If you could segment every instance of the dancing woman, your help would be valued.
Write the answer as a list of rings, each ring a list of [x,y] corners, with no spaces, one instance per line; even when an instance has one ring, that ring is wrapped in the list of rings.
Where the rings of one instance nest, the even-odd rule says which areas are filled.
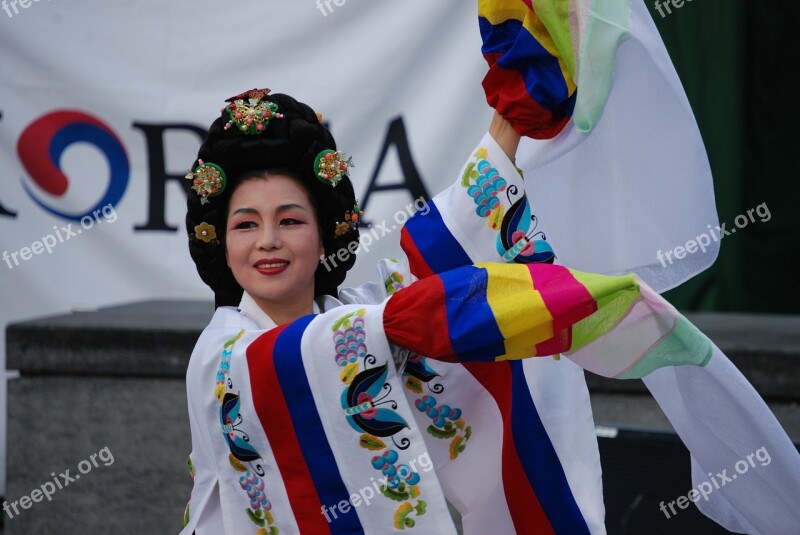
[[[405,224],[401,240],[404,256],[378,262],[380,281],[355,288],[338,288],[355,260],[361,213],[349,178],[351,165],[311,107],[269,90],[252,90],[230,98],[209,133],[187,178],[192,182],[187,217],[191,253],[201,277],[214,290],[217,311],[195,346],[187,373],[194,484],[183,533],[438,533],[605,533],[599,457],[581,368],[619,379],[651,376],[670,369],[705,369],[712,377],[736,380],[720,386],[737,397],[703,400],[705,405],[686,409],[696,426],[715,422],[711,413],[717,405],[736,410],[755,427],[746,434],[722,433],[720,423],[698,442],[684,438],[701,470],[720,443],[737,452],[767,447],[773,461],[755,477],[714,493],[709,502],[718,520],[754,526],[753,532],[787,532],[800,479],[797,453],[763,402],[716,347],[636,275],[604,276],[558,266],[514,161],[520,130],[498,115],[454,182]],[[772,511],[752,510],[744,498],[750,493],[772,504]],[[676,396],[688,391],[687,402],[697,402],[690,378],[671,389]],[[342,251],[351,253],[333,267],[324,260]]]

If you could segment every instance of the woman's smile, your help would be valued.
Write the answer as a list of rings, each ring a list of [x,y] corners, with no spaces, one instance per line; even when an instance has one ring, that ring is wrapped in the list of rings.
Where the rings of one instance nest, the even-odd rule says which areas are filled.
[[[264,259],[259,261],[255,264],[254,268],[264,275],[276,275],[285,271],[289,264],[288,261],[280,259]]]

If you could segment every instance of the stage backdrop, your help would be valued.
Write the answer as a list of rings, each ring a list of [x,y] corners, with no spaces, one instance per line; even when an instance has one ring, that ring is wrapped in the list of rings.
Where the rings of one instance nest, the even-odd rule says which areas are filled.
[[[201,283],[190,260],[183,223],[187,182],[183,177],[195,156],[205,129],[217,115],[226,98],[256,86],[289,93],[322,113],[340,145],[355,161],[354,183],[370,223],[386,222],[345,283],[356,284],[373,277],[375,260],[398,251],[399,230],[390,231],[416,196],[436,193],[451,181],[487,126],[491,115],[479,84],[486,70],[481,54],[475,2],[456,0],[381,2],[365,0],[240,1],[229,4],[204,0],[117,2],[94,0],[3,2],[0,14],[0,259],[0,349],[5,352],[5,325],[18,320],[149,299],[212,299],[212,293]],[[0,381],[2,398],[0,496],[5,491],[5,381]]]

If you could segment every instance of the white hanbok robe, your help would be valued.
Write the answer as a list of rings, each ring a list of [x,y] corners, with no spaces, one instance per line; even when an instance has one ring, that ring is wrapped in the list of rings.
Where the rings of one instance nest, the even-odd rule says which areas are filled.
[[[246,293],[239,308],[220,307],[198,341],[187,372],[194,483],[184,534],[452,533],[460,516],[462,533],[605,533],[600,460],[583,367],[611,377],[663,376],[657,398],[692,453],[695,472],[726,468],[764,446],[773,460],[753,477],[709,492],[706,507],[759,533],[788,533],[800,520],[791,500],[800,490],[800,457],[766,405],[721,352],[638,278],[589,276],[547,264],[515,264],[516,270],[495,267],[520,255],[544,261],[553,259],[532,199],[524,200],[524,183],[517,170],[488,134],[474,151],[455,183],[405,224],[402,241],[407,257],[378,263],[380,281],[316,300],[313,315],[276,327]],[[552,296],[547,282],[540,287],[535,267],[579,280],[589,289],[594,308],[573,303],[574,289]],[[516,302],[518,274],[530,267],[533,281],[529,310]],[[523,358],[555,348],[569,358]],[[737,412],[739,427],[718,419],[719,411]],[[481,208],[486,196],[497,199],[488,211]],[[548,317],[550,323],[525,323],[534,316]],[[550,305],[564,302],[564,311]]]

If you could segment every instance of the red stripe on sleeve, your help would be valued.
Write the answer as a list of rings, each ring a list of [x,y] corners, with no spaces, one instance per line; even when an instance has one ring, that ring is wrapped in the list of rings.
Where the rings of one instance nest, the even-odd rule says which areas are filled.
[[[391,296],[385,306],[383,320],[385,333],[388,339],[399,346],[434,359],[449,362],[457,362],[450,339],[447,314],[445,303],[445,288],[443,282],[439,276],[434,275],[417,281],[405,288],[401,289]]]

